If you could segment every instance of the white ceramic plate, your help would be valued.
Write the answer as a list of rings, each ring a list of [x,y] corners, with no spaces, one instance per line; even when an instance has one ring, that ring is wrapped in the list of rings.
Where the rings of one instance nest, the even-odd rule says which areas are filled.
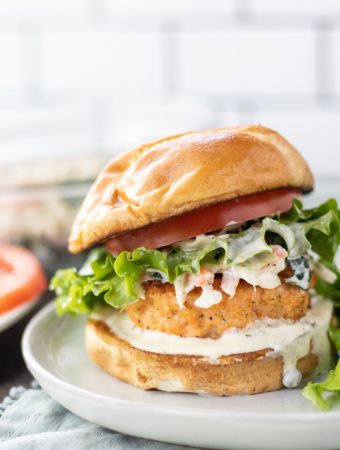
[[[58,319],[55,315],[52,303],[38,313],[31,321],[25,331],[23,339],[23,353],[27,366],[41,385],[55,400],[74,413],[90,421],[111,429],[132,435],[168,442],[202,447],[230,449],[304,449],[309,450],[340,449],[340,407],[327,413],[318,412],[301,394],[299,390],[288,390],[251,396],[242,396],[223,398],[152,391],[146,392],[119,381],[103,372],[90,361],[84,349],[83,336],[84,318],[65,317]]]
[[[20,320],[30,311],[31,311],[36,304],[40,298],[41,297],[38,297],[11,310],[3,314],[0,314],[0,332],[4,331],[5,330],[16,323]]]

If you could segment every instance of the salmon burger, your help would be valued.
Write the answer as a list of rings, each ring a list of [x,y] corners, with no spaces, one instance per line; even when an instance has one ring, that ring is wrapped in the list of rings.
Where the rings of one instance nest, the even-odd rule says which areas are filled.
[[[218,395],[251,394],[299,386],[306,378],[328,371],[332,362],[332,350],[329,338],[329,328],[334,312],[334,303],[328,294],[338,284],[338,270],[333,260],[340,240],[339,211],[334,199],[312,209],[304,209],[300,198],[313,190],[313,176],[303,157],[278,132],[256,125],[251,125],[175,135],[146,144],[116,157],[101,172],[83,203],[70,233],[69,248],[73,254],[92,249],[83,267],[58,270],[50,285],[56,292],[56,309],[59,314],[88,314],[85,337],[88,353],[96,364],[120,380],[145,389]]]

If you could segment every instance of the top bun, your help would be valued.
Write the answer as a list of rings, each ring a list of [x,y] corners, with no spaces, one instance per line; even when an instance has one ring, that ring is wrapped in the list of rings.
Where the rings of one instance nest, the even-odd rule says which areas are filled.
[[[291,187],[307,192],[313,189],[313,176],[306,162],[294,147],[275,131],[256,125],[223,128],[200,132],[191,132],[169,137],[146,144],[113,159],[100,174],[87,196],[78,214],[72,229],[69,241],[70,252],[77,253],[117,234],[137,229],[186,212],[216,203],[252,194],[275,189]]]

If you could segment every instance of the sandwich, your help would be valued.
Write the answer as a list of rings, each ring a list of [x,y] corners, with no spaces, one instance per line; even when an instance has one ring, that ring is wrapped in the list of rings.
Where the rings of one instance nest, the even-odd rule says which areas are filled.
[[[334,346],[329,337],[329,329],[336,336],[335,309],[340,290],[339,271],[334,259],[340,240],[340,223],[337,202],[332,199],[312,209],[304,209],[300,198],[313,190],[313,176],[303,157],[278,132],[256,125],[251,125],[180,134],[146,144],[116,157],[103,169],[86,197],[73,225],[69,240],[69,251],[77,253],[92,249],[82,269],[69,268],[57,271],[50,285],[56,292],[56,309],[59,314],[88,314],[84,340],[91,359],[106,372],[123,381],[141,388],[222,396],[259,393],[300,386],[304,380],[328,372],[334,363]],[[308,396],[319,402],[322,389],[310,383]]]

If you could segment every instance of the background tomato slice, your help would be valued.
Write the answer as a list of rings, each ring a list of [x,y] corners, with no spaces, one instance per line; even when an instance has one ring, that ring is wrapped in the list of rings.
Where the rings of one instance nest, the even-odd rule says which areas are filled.
[[[285,188],[251,195],[220,203],[193,211],[144,228],[122,234],[107,241],[106,246],[108,250],[115,254],[125,250],[131,251],[139,247],[144,247],[150,249],[160,248],[165,246],[209,232],[224,228],[231,223],[233,224],[268,216],[278,212],[283,212],[290,209],[294,198],[298,197],[302,194],[299,189]]]
[[[31,301],[45,291],[47,287],[47,280],[40,264],[36,257],[30,251],[18,246],[10,245],[0,245],[0,314],[4,313],[23,303]]]

